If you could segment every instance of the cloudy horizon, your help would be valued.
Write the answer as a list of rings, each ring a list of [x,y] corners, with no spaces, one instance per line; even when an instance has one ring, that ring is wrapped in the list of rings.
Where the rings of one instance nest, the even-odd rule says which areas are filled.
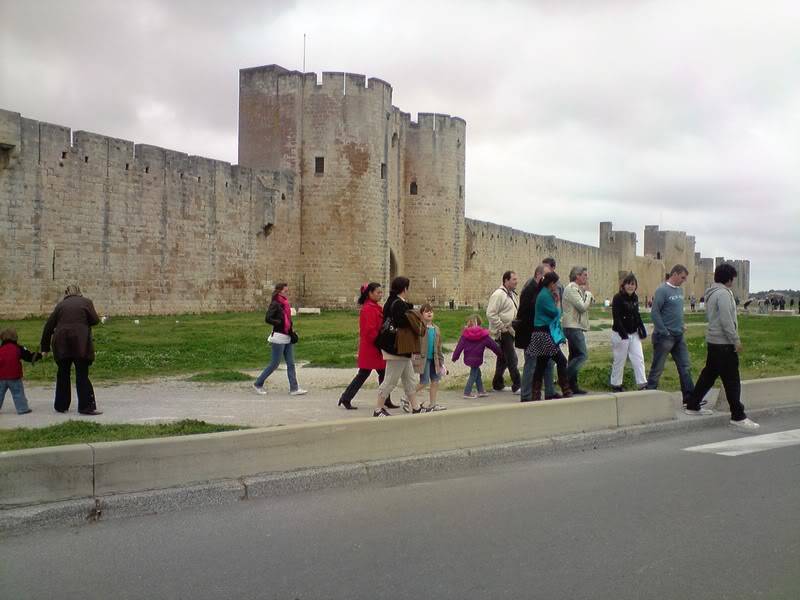
[[[800,86],[796,75],[800,60],[800,4],[783,0],[761,5],[746,2],[635,0],[500,2],[407,2],[401,10],[389,2],[189,2],[27,2],[8,0],[0,6],[0,108],[20,112],[26,117],[237,163],[238,69],[273,63],[300,70],[306,33],[306,71],[346,71],[383,79],[393,86],[393,103],[407,113],[432,112],[462,117],[467,121],[466,216],[597,246],[599,221],[613,221],[615,229],[636,231],[641,255],[645,224],[695,235],[702,256],[751,260],[751,291],[800,287],[800,269],[792,258],[800,252],[800,202]]]

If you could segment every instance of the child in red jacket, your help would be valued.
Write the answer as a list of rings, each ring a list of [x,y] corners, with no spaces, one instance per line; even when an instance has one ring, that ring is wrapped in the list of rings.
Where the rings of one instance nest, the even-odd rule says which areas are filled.
[[[0,332],[0,409],[3,404],[7,390],[11,390],[11,395],[18,414],[27,414],[32,412],[28,405],[22,381],[22,369],[21,360],[33,363],[41,358],[41,354],[30,352],[27,348],[19,346],[17,333],[15,329],[6,329]]]
[[[469,317],[452,357],[453,362],[457,361],[463,350],[465,364],[470,367],[470,373],[464,391],[464,397],[470,399],[489,396],[484,389],[480,367],[483,362],[483,357],[485,348],[492,350],[497,356],[501,356],[501,349],[491,337],[489,330],[482,328],[480,316],[476,314]],[[472,392],[473,385],[477,386],[477,394]]]

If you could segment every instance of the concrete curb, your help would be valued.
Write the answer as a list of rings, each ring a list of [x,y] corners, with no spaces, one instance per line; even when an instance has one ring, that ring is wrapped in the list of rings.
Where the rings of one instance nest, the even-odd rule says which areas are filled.
[[[0,510],[0,536],[17,535],[39,528],[59,526],[74,526],[105,520],[166,513],[193,507],[224,506],[247,500],[273,498],[318,490],[371,485],[398,485],[426,480],[445,474],[456,474],[476,468],[522,461],[566,451],[594,450],[647,437],[665,436],[677,432],[717,427],[729,421],[729,414],[716,414],[708,417],[689,417],[663,422],[617,428],[587,433],[569,434],[534,440],[431,453],[422,455],[276,473],[269,473],[190,486],[183,486],[135,493],[115,494]],[[752,416],[776,415],[800,411],[800,404],[750,410]]]

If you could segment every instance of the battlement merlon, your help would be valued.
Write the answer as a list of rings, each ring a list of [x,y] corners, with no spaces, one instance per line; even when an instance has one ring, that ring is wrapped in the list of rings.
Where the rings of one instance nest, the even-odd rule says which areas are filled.
[[[445,131],[443,130],[455,129],[460,132],[464,132],[466,128],[466,122],[463,118],[446,114],[418,112],[417,122],[411,121],[409,124],[412,129]]]
[[[327,71],[321,73],[321,84],[315,72],[304,72],[287,69],[275,64],[263,66],[240,69],[240,89],[246,88],[258,90],[263,93],[294,93],[302,90],[306,93],[325,93],[331,95],[344,95],[364,93],[379,93],[382,97],[387,94],[391,96],[392,86],[384,80],[374,77],[368,78],[363,74]]]
[[[20,146],[21,140],[21,117],[20,113],[13,112],[0,109],[0,149],[9,150]]]

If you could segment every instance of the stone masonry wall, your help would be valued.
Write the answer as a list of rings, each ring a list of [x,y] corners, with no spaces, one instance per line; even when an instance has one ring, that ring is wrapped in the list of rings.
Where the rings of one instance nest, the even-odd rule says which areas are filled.
[[[17,113],[0,111],[1,130],[18,130],[19,144],[10,149],[5,166],[0,166],[0,278],[4,287],[0,299],[0,314],[9,318],[48,313],[59,299],[66,283],[77,281],[103,314],[155,314],[256,309],[265,306],[271,283],[297,271],[299,215],[294,194],[294,178],[290,173],[256,172],[218,161],[80,131],[23,118]]]
[[[450,299],[460,299],[463,268],[465,149],[466,123],[460,118],[422,113],[418,117],[418,123],[408,123],[408,144],[406,156],[407,178],[403,187],[405,194],[405,269],[414,275],[409,297],[417,303],[427,299],[436,304],[445,304]]]

